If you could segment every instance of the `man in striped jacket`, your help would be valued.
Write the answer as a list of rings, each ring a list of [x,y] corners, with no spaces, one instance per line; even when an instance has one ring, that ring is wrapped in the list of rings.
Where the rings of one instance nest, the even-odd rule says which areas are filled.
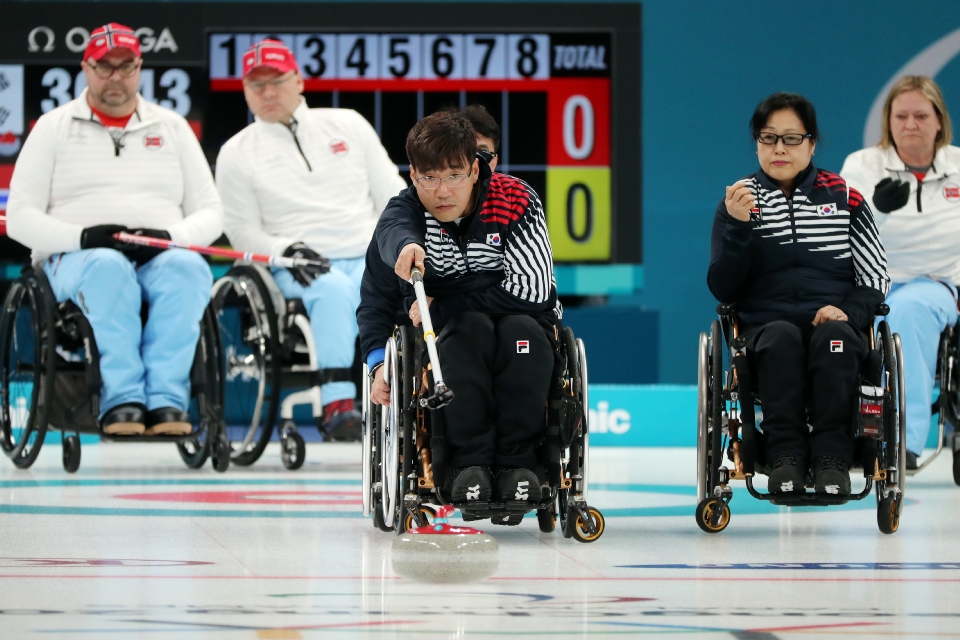
[[[476,135],[469,121],[460,112],[438,112],[421,120],[409,133],[406,144],[413,186],[392,199],[382,215],[367,253],[358,314],[362,349],[374,376],[372,399],[378,404],[389,403],[389,389],[382,376],[383,346],[397,323],[420,324],[420,311],[408,283],[412,267],[423,269],[431,319],[439,332],[438,347],[447,385],[454,391],[455,400],[438,412],[446,428],[448,488],[452,502],[499,500],[531,501],[540,498],[534,442],[541,431],[554,358],[553,346],[542,325],[552,325],[560,317],[552,266],[552,251],[541,204],[536,193],[521,179],[491,172],[488,164],[476,157]]]

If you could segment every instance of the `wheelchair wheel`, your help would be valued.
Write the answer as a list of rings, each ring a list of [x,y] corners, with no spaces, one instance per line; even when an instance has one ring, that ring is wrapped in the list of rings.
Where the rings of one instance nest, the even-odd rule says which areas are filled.
[[[253,464],[262,454],[270,440],[276,419],[280,397],[279,329],[277,315],[268,291],[256,269],[246,265],[235,265],[214,285],[211,303],[218,317],[225,369],[224,402],[234,416],[230,424],[241,423],[228,429],[231,462],[241,466]]]
[[[177,443],[178,452],[188,468],[195,469],[202,467],[208,457],[223,455],[218,446],[223,428],[223,368],[221,356],[221,346],[217,318],[212,305],[208,305],[201,322],[201,331],[191,375],[191,404],[189,413],[194,421],[199,425],[191,438]],[[214,465],[217,470],[225,470],[225,466],[218,462]]]
[[[550,533],[555,530],[557,517],[552,509],[539,509],[537,512],[537,519],[540,531],[546,533]]]
[[[401,405],[402,394],[399,370],[401,366],[396,338],[392,335],[387,343],[384,364],[384,375],[390,386],[390,405],[381,408],[379,455],[381,482],[380,502],[383,525],[390,528],[384,530],[393,531],[399,528],[401,494],[401,471],[400,467],[401,447],[400,433],[402,428]]]
[[[17,468],[29,468],[36,459],[42,446],[47,428],[47,414],[50,404],[55,362],[55,311],[51,292],[43,292],[41,281],[35,273],[28,271],[24,276],[13,283],[4,301],[0,317],[0,446]]]
[[[884,427],[884,439],[878,443],[878,460],[882,468],[887,470],[887,480],[878,481],[876,486],[878,509],[878,526],[883,533],[894,533],[898,528],[905,498],[906,458],[906,415],[902,352],[899,335],[892,334],[888,322],[880,321],[877,332],[879,345],[881,353],[884,395],[883,413]]]
[[[605,521],[600,511],[592,507],[587,507],[586,512],[592,523],[594,532],[590,533],[588,526],[583,517],[580,513],[572,514],[570,518],[573,521],[571,531],[573,538],[579,542],[586,543],[594,542],[603,534],[605,527]]]
[[[302,436],[296,429],[292,422],[283,426],[281,433],[281,459],[284,467],[290,470],[295,470],[300,468],[303,464],[305,460],[305,442]]]
[[[81,447],[78,435],[71,435],[64,438],[62,442],[62,461],[64,469],[67,473],[74,473],[79,469],[81,461]]]
[[[570,521],[570,514],[568,490],[562,489],[558,491],[558,513],[560,521],[560,526],[563,537],[570,538],[573,536],[572,524]]]
[[[433,523],[433,520],[436,514],[436,510],[432,507],[427,505],[421,505],[419,509],[420,514],[424,519],[426,524],[423,526],[428,526]],[[403,520],[402,532],[406,532],[419,526],[415,521],[414,514],[407,512]]]
[[[369,517],[373,500],[372,490],[373,480],[373,416],[375,412],[371,399],[371,382],[367,366],[365,362],[362,366],[363,373],[362,380],[361,427],[361,457],[362,465],[361,469],[362,499],[362,511],[364,518]]]
[[[731,517],[731,513],[728,505],[716,498],[711,497],[701,500],[697,506],[696,517],[696,521],[699,527],[704,531],[708,533],[718,533],[724,530],[729,523]]]
[[[709,336],[701,332],[698,353],[698,371],[697,494],[699,499],[703,500],[712,496],[713,488],[719,483],[719,467],[722,462],[722,414],[724,409],[723,392],[723,339],[720,322],[715,320],[711,324]],[[698,507],[697,517],[698,523],[701,516]]]

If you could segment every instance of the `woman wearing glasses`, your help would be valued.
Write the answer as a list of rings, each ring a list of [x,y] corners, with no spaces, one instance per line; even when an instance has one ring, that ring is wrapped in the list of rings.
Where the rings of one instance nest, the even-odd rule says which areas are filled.
[[[868,350],[865,334],[889,287],[884,253],[870,210],[862,195],[837,175],[817,168],[812,162],[819,134],[814,107],[798,94],[775,93],[758,105],[749,124],[760,166],[758,171],[728,187],[714,217],[708,284],[718,301],[731,304],[739,315],[741,335],[746,338],[749,361],[758,381],[769,474],[768,487],[772,493],[804,492],[806,471],[811,468],[817,493],[846,495],[850,492],[849,470],[855,447],[850,433],[861,364]]]
[[[907,411],[907,469],[917,469],[917,457],[923,450],[930,426],[931,404],[940,333],[957,322],[957,286],[960,282],[960,148],[951,145],[950,119],[940,88],[928,77],[907,75],[893,86],[884,104],[880,144],[852,154],[846,159],[841,174],[851,185],[871,196],[883,242],[889,253],[891,275],[894,282],[888,300],[891,312],[888,319],[893,331],[899,333],[903,342]]]

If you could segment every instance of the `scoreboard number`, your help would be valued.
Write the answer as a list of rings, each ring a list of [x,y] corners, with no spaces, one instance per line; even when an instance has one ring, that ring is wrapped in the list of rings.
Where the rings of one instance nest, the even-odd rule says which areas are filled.
[[[385,35],[381,37],[380,47],[382,55],[381,69],[383,69],[385,76],[396,79],[422,79],[421,35]]]
[[[488,34],[466,36],[466,70],[465,77],[471,79],[503,79],[506,75],[506,39],[504,35]]]

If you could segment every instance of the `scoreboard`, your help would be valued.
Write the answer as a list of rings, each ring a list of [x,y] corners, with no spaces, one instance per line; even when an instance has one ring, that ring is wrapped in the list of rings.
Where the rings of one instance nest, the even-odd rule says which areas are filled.
[[[640,262],[640,8],[638,4],[504,3],[244,3],[4,3],[0,42],[0,210],[11,166],[35,119],[79,95],[86,84],[78,62],[90,30],[112,20],[134,27],[145,51],[140,90],[144,98],[176,111],[188,119],[213,166],[221,144],[252,121],[242,94],[241,57],[250,44],[268,36],[282,40],[295,54],[305,80],[305,97],[309,106],[352,108],[368,119],[404,177],[409,172],[404,147],[407,132],[419,118],[441,109],[482,103],[501,126],[502,135],[498,170],[524,179],[542,196],[556,262]]]
[[[483,104],[502,127],[499,170],[526,180],[542,197],[557,261],[609,260],[611,256],[610,77],[610,33],[577,34],[513,33],[431,34],[211,33],[209,37],[210,103],[218,121],[207,125],[207,144],[218,149],[224,138],[246,125],[247,117],[240,78],[242,53],[252,44],[269,35],[283,41],[295,54],[305,79],[305,92],[310,106],[353,107],[368,119],[405,176],[409,172],[403,144],[407,133],[417,120],[439,108]]]

